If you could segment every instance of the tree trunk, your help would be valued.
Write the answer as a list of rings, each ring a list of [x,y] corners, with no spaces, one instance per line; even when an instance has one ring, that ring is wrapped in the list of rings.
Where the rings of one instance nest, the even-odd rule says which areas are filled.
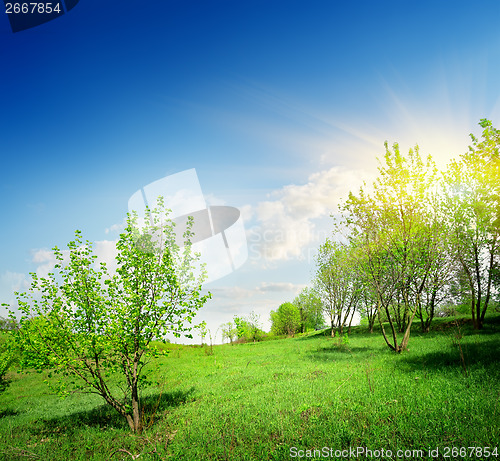
[[[133,425],[133,431],[136,433],[141,433],[143,428],[142,427],[141,410],[139,402],[138,389],[138,357],[136,356],[134,361],[133,368],[133,374],[131,386],[132,409]]]
[[[389,341],[386,334],[382,321],[380,313],[380,305],[378,304],[377,312],[377,316],[379,321],[383,336],[386,343],[390,349],[396,351],[396,349]],[[395,338],[394,340],[397,347],[397,342]],[[393,327],[393,331],[394,333],[394,329]]]
[[[133,431],[136,433],[141,433],[143,428],[142,426],[141,411],[137,394],[137,390],[136,389],[135,396],[134,398],[134,392],[132,395],[132,401],[133,423]]]
[[[478,322],[477,329],[482,329],[485,316],[486,312],[489,302],[491,294],[492,279],[492,275],[494,266],[494,252],[490,250],[490,256],[488,273],[487,288],[486,297],[482,311],[480,306],[478,306]],[[494,242],[496,242],[496,238],[495,236]]]
[[[101,388],[99,393],[109,405],[113,408],[125,418],[132,432],[136,433],[140,433],[142,430],[142,424],[140,416],[140,409],[138,403],[138,398],[136,401],[137,405],[133,406],[137,411],[137,418],[136,415],[130,415],[124,406],[113,398],[109,394],[105,388]],[[137,396],[137,385],[135,395]]]
[[[374,325],[376,318],[378,314],[378,303],[375,312],[371,311],[372,313],[371,317],[370,315],[369,318],[369,332],[372,333],[373,333]]]
[[[351,317],[349,322],[348,331],[348,335],[352,334],[351,333],[351,327],[353,319],[354,313],[355,313],[355,309],[353,309]]]
[[[409,341],[411,328],[416,312],[417,307],[415,309],[410,319],[409,319],[405,334],[399,348],[399,352],[401,352],[405,350]]]
[[[125,417],[130,428],[132,432],[135,432],[134,422],[133,417],[127,414]]]

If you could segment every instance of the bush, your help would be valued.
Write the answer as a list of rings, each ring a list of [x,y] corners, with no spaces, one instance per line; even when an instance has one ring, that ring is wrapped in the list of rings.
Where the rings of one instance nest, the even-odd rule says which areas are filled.
[[[260,324],[259,316],[253,311],[246,317],[242,317],[234,316],[234,323],[236,329],[237,339],[234,343],[240,343],[250,341],[261,341],[267,335],[264,331],[259,328]]]
[[[287,302],[280,305],[276,311],[271,311],[270,316],[272,325],[271,332],[275,335],[293,335],[300,331],[301,321],[301,317],[299,309],[292,303]]]
[[[439,310],[436,311],[436,316],[439,317],[449,317],[456,316],[458,312],[457,310],[457,306],[453,305],[449,304],[451,305],[446,305],[442,306]]]
[[[0,346],[0,391],[4,391],[8,383],[6,382],[5,376],[14,361],[14,352],[8,339],[3,341],[3,342]]]
[[[18,326],[17,322],[15,320],[11,319],[7,319],[0,316],[0,330],[5,331],[10,331],[15,330]]]

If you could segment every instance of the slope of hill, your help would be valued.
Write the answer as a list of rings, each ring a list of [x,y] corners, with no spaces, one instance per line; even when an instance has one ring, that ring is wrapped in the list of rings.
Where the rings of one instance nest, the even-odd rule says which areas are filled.
[[[451,323],[446,319],[438,319],[432,332],[425,334],[413,333],[407,352],[397,355],[388,350],[378,332],[371,334],[356,326],[348,340],[331,339],[324,331],[301,337],[245,344],[214,346],[212,356],[209,348],[170,345],[171,353],[150,369],[153,376],[158,376],[161,385],[146,389],[144,395],[146,431],[141,435],[131,436],[125,422],[96,396],[74,394],[64,400],[52,395],[44,382],[48,375],[9,373],[10,385],[0,396],[0,453],[8,459],[79,460],[96,459],[137,459],[222,460],[275,460],[295,458],[368,459],[411,459],[453,459],[484,459],[489,450],[491,460],[500,456],[500,374],[500,317],[489,317],[484,330],[479,333],[473,331],[468,324]]]

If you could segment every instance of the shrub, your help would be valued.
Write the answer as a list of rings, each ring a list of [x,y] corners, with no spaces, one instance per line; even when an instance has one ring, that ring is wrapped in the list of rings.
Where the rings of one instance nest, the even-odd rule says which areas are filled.
[[[9,340],[5,340],[0,346],[0,391],[4,391],[8,383],[6,382],[5,376],[14,361],[14,350],[12,349],[11,344]]]

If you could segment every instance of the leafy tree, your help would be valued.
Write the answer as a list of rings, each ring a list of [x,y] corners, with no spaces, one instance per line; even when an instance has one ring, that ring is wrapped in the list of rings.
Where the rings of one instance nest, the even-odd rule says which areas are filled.
[[[234,316],[234,321],[236,328],[238,340],[247,341],[256,341],[260,339],[265,333],[260,329],[260,321],[259,317],[256,313],[252,311],[247,317],[241,316]]]
[[[370,285],[368,280],[363,280],[361,283],[360,296],[358,306],[358,310],[361,316],[361,318],[365,318],[368,322],[369,333],[373,333],[374,324],[377,318],[377,308],[376,295],[373,291]],[[363,271],[360,271],[359,276],[364,275]]]
[[[17,329],[18,325],[16,321],[12,319],[8,319],[1,317],[0,318],[0,330],[7,331]]]
[[[11,336],[4,334],[0,338],[0,392],[6,389],[8,383],[5,378],[6,374],[10,368],[14,361],[15,349],[12,344]]]
[[[434,245],[434,253],[432,258],[429,272],[424,284],[422,292],[421,301],[418,305],[418,309],[417,314],[420,320],[421,328],[423,332],[429,332],[431,323],[437,311],[443,302],[450,299],[450,288],[456,273],[456,264],[449,251],[448,236],[447,230],[441,222],[442,227],[438,235],[435,236]]]
[[[472,144],[467,152],[458,159],[451,162],[445,175],[445,190],[447,214],[452,232],[450,241],[454,256],[461,265],[467,288],[465,295],[469,300],[474,328],[479,329],[483,327],[484,318],[493,293],[496,267],[499,263],[500,241],[500,130],[494,128],[489,120],[483,119],[479,123],[483,129],[481,141],[471,134]]]
[[[279,308],[275,311],[271,311],[270,315],[271,323],[272,323],[271,332],[275,335],[285,335],[292,336],[300,330],[301,322],[301,317],[299,308],[295,305],[289,302],[285,302],[279,306]]]
[[[500,264],[497,263],[494,268],[493,271],[492,278],[492,282],[495,288],[496,300],[498,307],[497,305],[497,310],[500,310]]]
[[[221,325],[222,336],[222,340],[227,339],[229,340],[231,344],[233,344],[233,340],[238,337],[237,334],[237,330],[234,323],[232,322],[228,322]]]
[[[236,330],[236,333],[238,340],[244,340],[249,338],[250,334],[249,335],[250,327],[247,321],[246,321],[244,317],[240,316],[234,316],[234,318],[233,318]]]
[[[197,327],[197,328],[199,331],[200,336],[201,340],[201,347],[202,345],[202,348],[205,343],[205,339],[207,335],[209,330],[208,329],[205,321],[202,321]]]
[[[154,339],[163,339],[168,332],[177,337],[183,335],[191,337],[189,324],[211,294],[201,295],[202,274],[196,278],[192,275],[198,257],[191,254],[192,218],[184,237],[184,250],[177,245],[173,225],[160,197],[156,210],[148,210],[144,226],[139,230],[137,214],[128,215],[127,226],[116,245],[118,251],[116,274],[111,274],[104,263],[96,264],[91,242],[83,242],[80,231],[75,232],[76,239],[68,244],[70,262],[66,262],[62,251],[55,247],[54,252],[57,262],[54,272],[42,279],[32,272],[32,284],[28,293],[16,294],[22,315],[16,338],[22,352],[22,365],[29,368],[41,369],[50,368],[58,376],[56,388],[61,395],[67,395],[72,389],[97,394],[125,418],[132,432],[142,432],[142,412],[139,390],[149,383],[144,368],[150,359],[161,353],[150,344]],[[117,384],[120,394],[115,390]]]
[[[301,333],[311,330],[316,330],[326,327],[323,315],[323,308],[321,300],[317,293],[312,288],[304,288],[298,296],[293,300],[293,304],[299,309],[301,321],[300,328]]]
[[[345,327],[350,318],[351,323],[360,295],[360,287],[359,280],[356,274],[355,260],[353,259],[350,246],[336,242],[327,239],[325,243],[320,246],[316,261],[316,275],[314,281],[315,290],[321,298],[324,311],[329,316],[331,327],[331,337],[335,336],[336,327],[342,336],[344,326]]]
[[[260,327],[261,325],[260,320],[260,316],[253,311],[249,314],[247,322],[249,326],[250,335],[250,339],[255,342],[256,341],[260,339],[263,332],[262,331]]]
[[[372,285],[372,292],[376,294],[378,316],[384,338],[389,347],[398,353],[407,348],[412,322],[417,312],[421,307],[424,288],[436,257],[436,237],[439,226],[438,218],[434,211],[437,170],[430,156],[424,162],[419,153],[418,147],[410,150],[407,156],[402,156],[396,143],[391,151],[386,143],[385,161],[379,168],[379,175],[370,194],[361,189],[358,197],[351,193],[344,207],[346,214],[346,222],[351,231],[349,238],[355,249],[355,254],[363,254],[357,259],[364,261],[359,268],[364,274],[362,278]],[[380,310],[384,310],[391,330],[391,340],[386,334],[380,315]],[[399,342],[397,335],[398,331],[403,333],[403,338]]]

